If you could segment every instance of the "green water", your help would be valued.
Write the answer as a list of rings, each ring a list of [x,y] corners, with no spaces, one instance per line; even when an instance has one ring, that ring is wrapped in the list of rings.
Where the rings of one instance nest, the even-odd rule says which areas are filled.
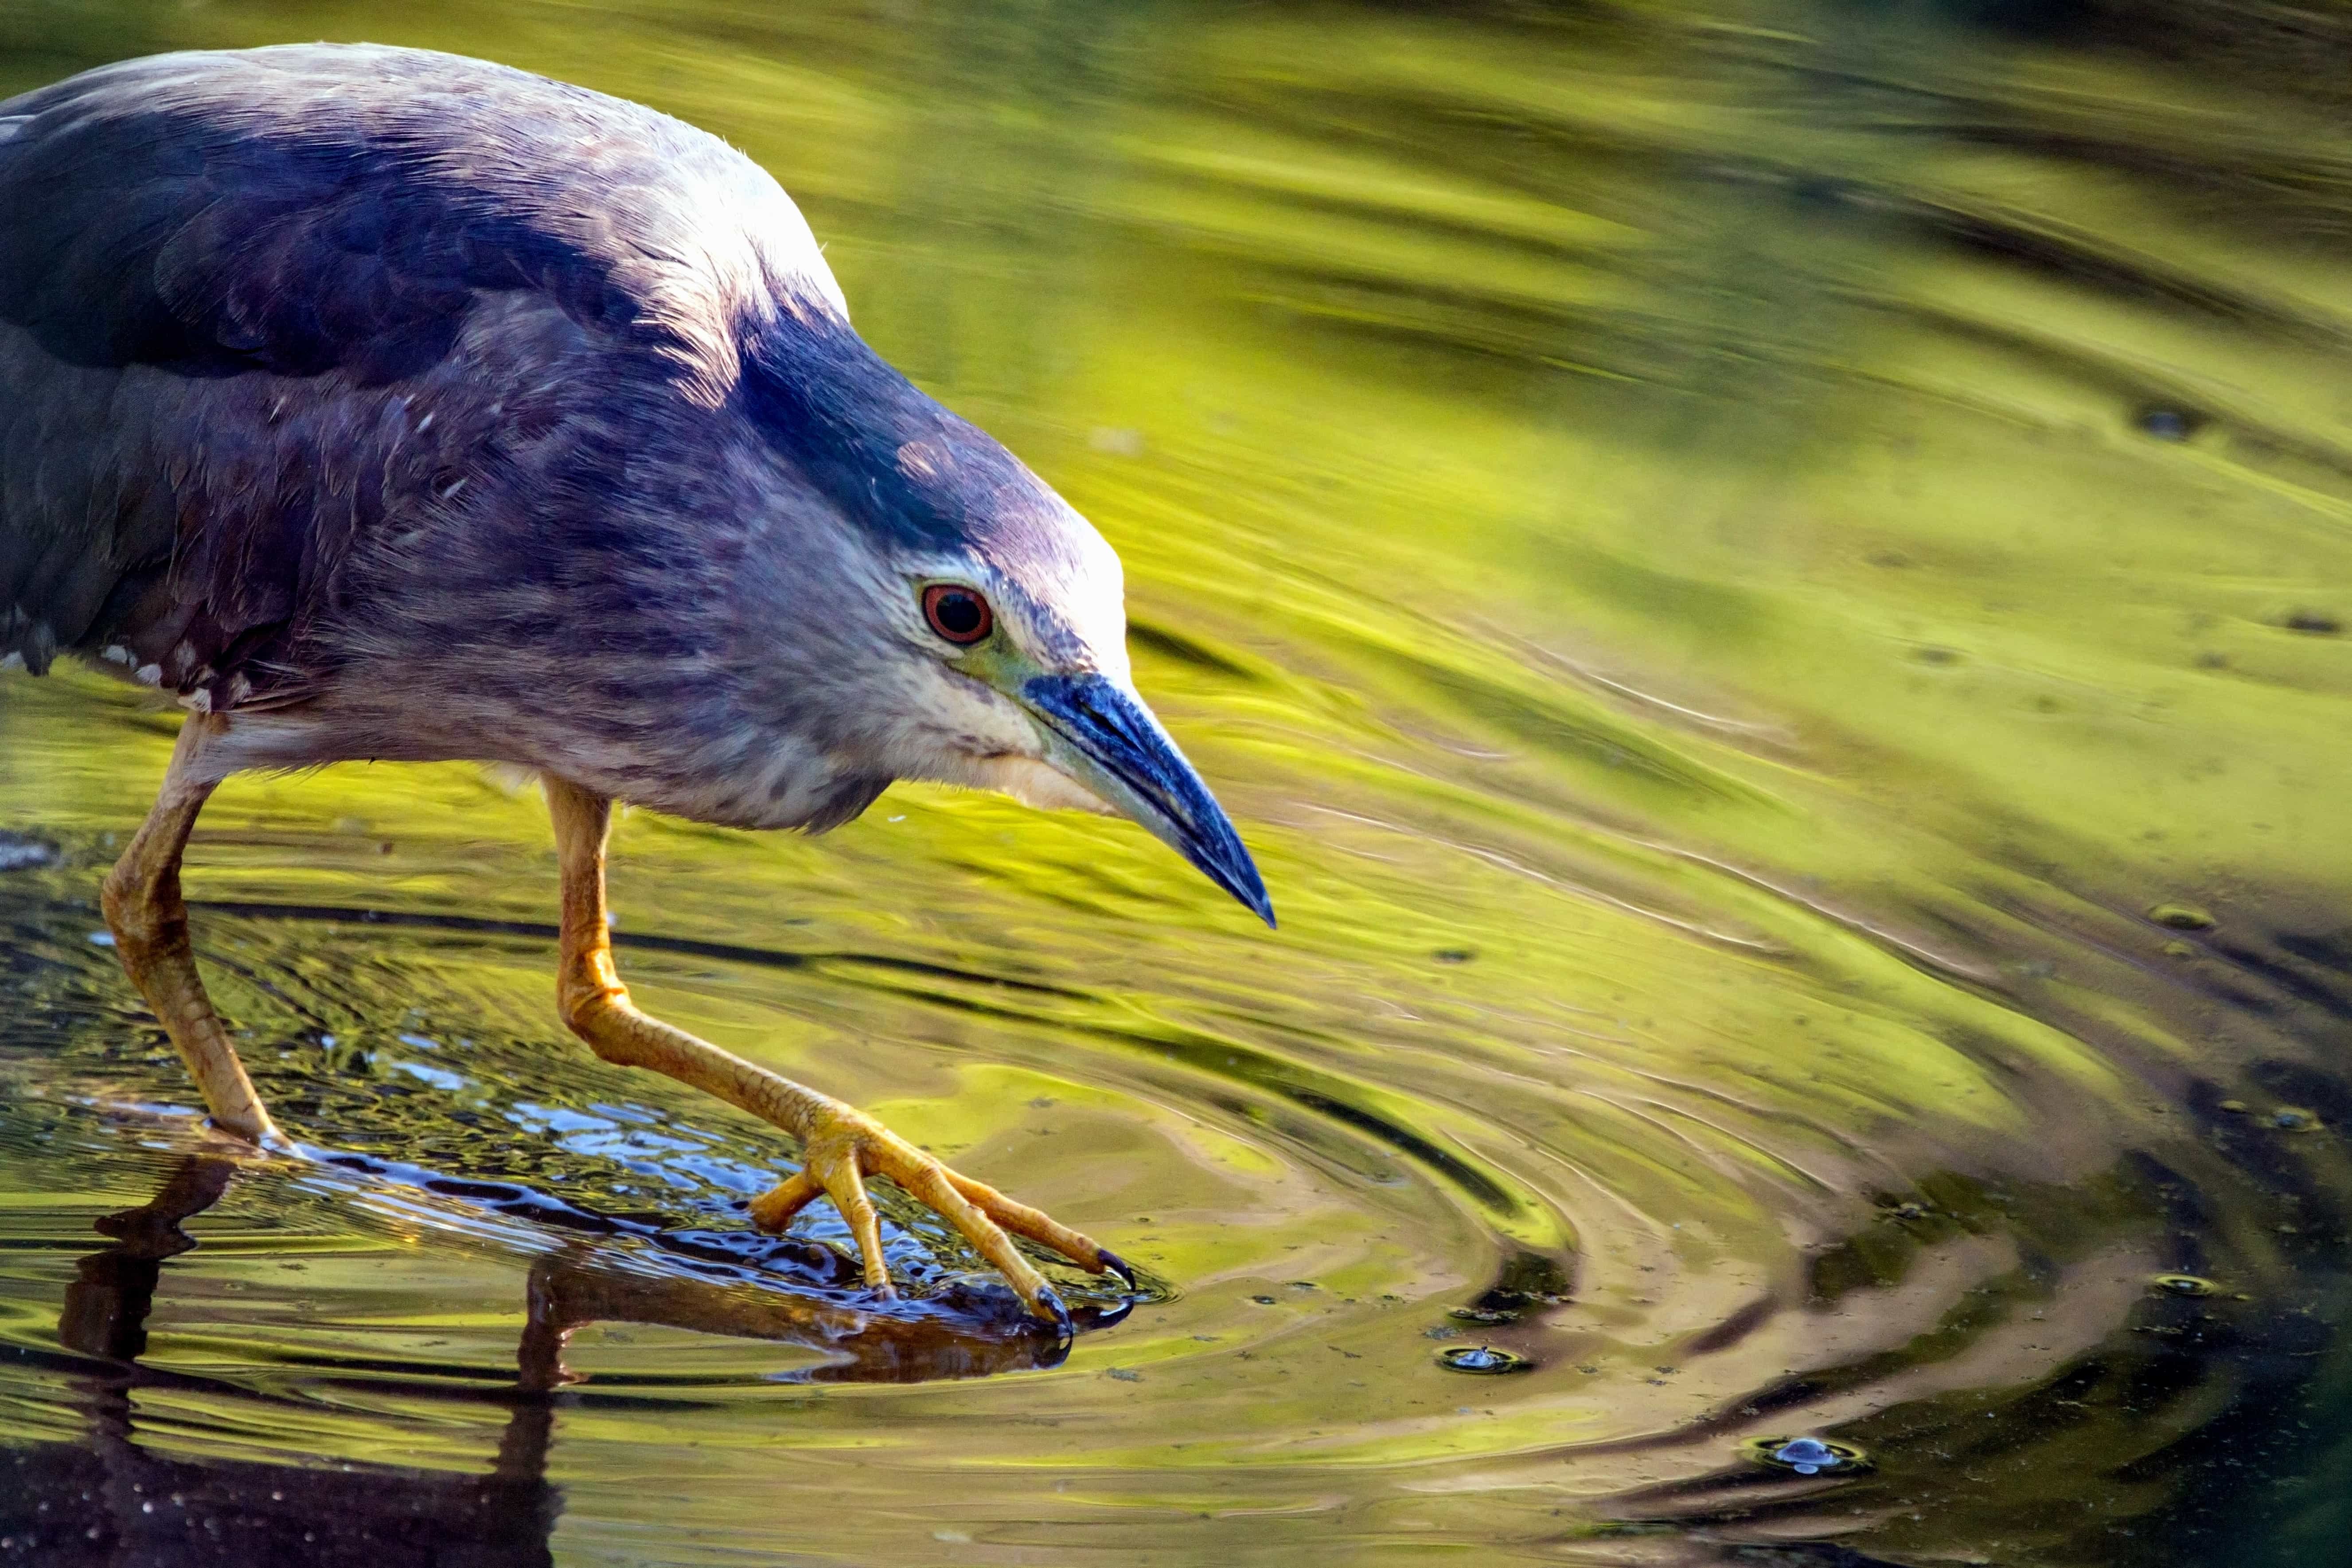
[[[887,1311],[845,1288],[829,1206],[779,1245],[750,1239],[736,1206],[793,1154],[758,1123],[588,1058],[552,1018],[553,853],[539,801],[471,768],[351,768],[224,788],[188,857],[200,953],[267,1098],[313,1160],[208,1164],[179,1065],[94,933],[97,879],[152,795],[174,721],[98,675],[0,676],[0,826],[58,853],[0,876],[0,1563],[418,1561],[720,1563],[2340,1564],[2351,1560],[2352,854],[2336,825],[2352,732],[2352,10],[2215,4],[1234,5],[1063,0],[354,5],[16,0],[0,17],[0,93],[144,51],[334,37],[458,48],[646,100],[727,135],[800,199],[868,338],[940,397],[1002,437],[1098,523],[1128,562],[1139,680],[1242,825],[1285,918],[1271,935],[1132,827],[905,786],[824,840],[750,836],[634,814],[615,846],[622,962],[651,1010],[845,1099],[1138,1260],[1150,1291],[1050,1365],[928,1215],[891,1207],[893,1262],[924,1298]],[[1756,1439],[1804,1434],[1861,1449],[1870,1465],[1806,1479],[1753,1462]],[[1475,1378],[1436,1358],[1486,1344],[1533,1369]]]

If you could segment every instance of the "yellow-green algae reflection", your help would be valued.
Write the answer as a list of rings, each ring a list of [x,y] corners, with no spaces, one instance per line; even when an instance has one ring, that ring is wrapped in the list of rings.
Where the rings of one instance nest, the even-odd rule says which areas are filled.
[[[538,801],[472,769],[358,768],[229,785],[190,854],[203,955],[281,1121],[317,1148],[375,1164],[205,1165],[177,1066],[92,933],[99,869],[146,807],[173,722],[98,676],[0,677],[0,826],[58,849],[0,882],[0,1560],[43,1531],[54,1554],[205,1546],[186,1496],[236,1497],[293,1561],[388,1563],[394,1514],[509,1562],[1208,1563],[1402,1562],[2185,1563],[2328,1562],[2346,1537],[2352,868],[2337,822],[2352,742],[2352,10],[2142,0],[1300,6],[1059,0],[355,5],[17,0],[0,18],[0,89],[160,48],[360,37],[479,53],[660,105],[730,137],[799,196],[876,344],[1024,456],[1101,524],[1129,563],[1140,682],[1245,826],[1286,921],[1272,937],[1133,829],[907,787],[818,844],[629,817],[615,872],[625,963],[657,1012],[854,1100],[1145,1264],[1156,1296],[1046,1369],[997,1326],[940,1355],[830,1286],[824,1254],[740,1247],[733,1204],[791,1152],[712,1104],[590,1061],[551,1016],[551,856]],[[1805,1479],[1752,1463],[1741,1445],[1802,1432],[1861,1450],[1868,1469]],[[932,1287],[971,1266],[922,1215],[897,1208],[896,1261]],[[1447,1316],[1496,1283],[1567,1298],[1497,1326]],[[1434,1352],[1483,1341],[1538,1363],[1510,1379],[1447,1373]]]

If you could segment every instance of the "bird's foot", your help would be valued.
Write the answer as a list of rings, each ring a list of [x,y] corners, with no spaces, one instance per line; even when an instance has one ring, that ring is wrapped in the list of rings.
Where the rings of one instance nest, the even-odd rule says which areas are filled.
[[[1052,1322],[1066,1337],[1073,1330],[1069,1312],[1053,1288],[1014,1246],[1008,1232],[1042,1243],[1094,1273],[1113,1272],[1131,1287],[1135,1277],[1127,1263],[1088,1237],[970,1177],[961,1175],[858,1110],[824,1099],[806,1116],[803,1170],[751,1203],[751,1216],[763,1229],[781,1233],[802,1209],[819,1196],[830,1197],[856,1236],[868,1285],[887,1292],[890,1288],[876,1211],[863,1186],[864,1176],[885,1176],[950,1221],[995,1267],[1037,1315]]]

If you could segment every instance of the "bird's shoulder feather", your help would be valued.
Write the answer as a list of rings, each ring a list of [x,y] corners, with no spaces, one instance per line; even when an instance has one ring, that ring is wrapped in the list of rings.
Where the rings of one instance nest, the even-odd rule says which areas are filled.
[[[370,46],[299,46],[159,56],[100,68],[0,104],[0,318],[30,331],[47,351],[76,366],[152,363],[203,376],[260,369],[300,377],[340,369],[365,381],[410,375],[444,353],[469,301],[481,291],[539,290],[585,326],[651,341],[725,333],[747,301],[801,291],[838,303],[838,292],[795,209],[766,174],[716,138],[646,107],[475,59]]]
[[[103,68],[0,104],[0,651],[41,667],[57,648],[120,638],[168,685],[204,680],[226,694],[240,664],[266,665],[333,590],[341,560],[404,491],[436,498],[465,475],[434,457],[464,432],[528,439],[532,401],[557,405],[585,355],[624,356],[640,381],[715,404],[733,382],[742,318],[795,300],[838,316],[840,297],[803,221],[773,180],[719,141],[654,110],[478,60],[364,45],[158,56]],[[299,673],[276,670],[280,693],[299,693]],[[149,660],[142,641],[181,655]],[[416,438],[437,406],[436,439]]]

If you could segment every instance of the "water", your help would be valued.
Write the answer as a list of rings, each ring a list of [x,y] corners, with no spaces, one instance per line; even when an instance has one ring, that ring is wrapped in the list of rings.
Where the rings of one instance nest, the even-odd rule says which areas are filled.
[[[1100,523],[1129,562],[1139,681],[1244,826],[1286,921],[1271,936],[1132,828],[905,787],[824,841],[744,836],[636,814],[620,826],[614,891],[625,969],[657,1013],[851,1100],[1140,1263],[1141,1300],[1073,1279],[1090,1327],[1058,1363],[933,1220],[897,1204],[889,1246],[916,1299],[886,1310],[856,1292],[826,1205],[781,1244],[749,1237],[736,1210],[793,1152],[723,1107],[590,1060],[551,1017],[552,850],[538,801],[470,768],[354,768],[226,787],[189,856],[201,956],[270,1103],[312,1159],[224,1164],[194,1124],[184,1077],[100,944],[96,879],[152,793],[173,724],[95,675],[0,681],[0,1561],[405,1562],[463,1541],[491,1563],[1631,1563],[2334,1564],[2352,1527],[2347,1242],[2352,867],[2336,827],[2351,676],[2351,26],[2338,12],[2178,3],[1264,7],[1167,3],[281,5],[19,0],[0,19],[0,89],[158,48],[349,36],[464,48],[655,102],[730,137],[801,198],[869,337],[932,390],[1003,437]],[[1802,1439],[1867,1460],[1805,1474],[1758,1459]],[[1465,1377],[1441,1353],[1486,1349],[1534,1363],[1515,1376]]]

